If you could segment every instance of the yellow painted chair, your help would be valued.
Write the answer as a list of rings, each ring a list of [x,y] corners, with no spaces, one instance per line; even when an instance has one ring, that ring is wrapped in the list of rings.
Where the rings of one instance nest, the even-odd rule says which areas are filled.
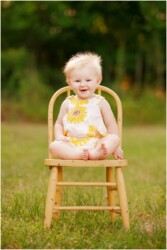
[[[49,151],[49,158],[45,160],[45,165],[49,167],[50,171],[51,171],[49,180],[48,189],[45,208],[45,213],[44,226],[49,228],[51,226],[52,218],[59,219],[60,215],[60,210],[110,210],[111,221],[115,218],[116,212],[122,216],[123,223],[125,228],[128,229],[130,228],[129,219],[128,205],[125,184],[123,175],[122,168],[127,165],[127,160],[112,160],[108,159],[100,160],[67,160],[57,159],[53,158]],[[62,186],[98,186],[107,187],[108,205],[106,206],[62,206]],[[83,167],[90,168],[88,167],[99,168],[106,168],[106,182],[62,182],[62,169],[66,167],[70,167],[79,168]],[[70,87],[68,86],[60,89],[53,95],[51,99],[49,104],[48,115],[48,141],[49,145],[54,139],[54,131],[53,110],[55,102],[60,95],[66,92],[68,97],[70,94]],[[122,143],[122,107],[121,102],[117,94],[112,90],[106,87],[99,85],[97,89],[99,95],[103,92],[107,92],[115,100],[117,107],[117,120],[119,131],[119,135]],[[116,206],[115,201],[115,191],[117,191],[119,200],[119,206]],[[116,174],[116,178],[113,177],[115,176],[114,171]]]

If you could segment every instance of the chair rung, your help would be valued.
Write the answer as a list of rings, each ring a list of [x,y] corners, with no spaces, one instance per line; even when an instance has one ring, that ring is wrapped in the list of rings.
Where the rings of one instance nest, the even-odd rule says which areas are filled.
[[[108,210],[118,213],[122,212],[121,211],[119,206],[55,206],[53,209],[55,213],[58,210]]]
[[[109,187],[113,190],[116,190],[117,188],[117,187],[116,183],[106,182],[57,182],[57,185],[60,186],[104,186]]]

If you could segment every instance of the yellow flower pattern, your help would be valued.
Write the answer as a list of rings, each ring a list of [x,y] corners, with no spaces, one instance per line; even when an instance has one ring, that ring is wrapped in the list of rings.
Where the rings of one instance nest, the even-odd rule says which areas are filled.
[[[87,134],[88,137],[91,137],[100,138],[104,136],[100,134],[97,128],[98,127],[92,126],[94,125],[89,125],[89,128]]]
[[[86,137],[82,138],[71,137],[69,138],[71,143],[75,146],[78,147],[78,146],[82,146],[88,143],[90,139],[91,138]]]
[[[86,99],[78,99],[74,97],[76,96],[73,96],[69,97],[70,102],[75,105],[78,106],[79,104],[79,106],[84,104],[88,104],[88,100]]]
[[[71,123],[75,123],[75,124],[83,122],[85,117],[86,117],[87,112],[85,107],[79,106],[75,106],[69,113],[68,111],[67,117],[67,121]]]

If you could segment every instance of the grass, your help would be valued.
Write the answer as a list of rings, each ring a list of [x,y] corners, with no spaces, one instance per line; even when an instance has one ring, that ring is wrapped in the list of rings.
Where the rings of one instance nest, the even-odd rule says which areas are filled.
[[[128,231],[123,230],[121,217],[118,215],[114,223],[110,221],[108,212],[102,211],[96,211],[62,212],[59,224],[54,221],[51,230],[43,229],[44,208],[49,174],[49,170],[43,166],[43,159],[47,156],[47,127],[43,125],[19,124],[8,124],[2,124],[2,231],[1,248],[4,249],[166,249],[165,206],[165,127],[159,126],[124,127],[123,144],[126,157],[129,163],[128,167],[124,171],[128,197],[130,216],[131,229]],[[70,187],[72,188],[64,188],[63,204],[78,205],[82,204],[91,205],[95,204],[106,205],[106,193],[104,188],[86,188],[82,187],[78,188]],[[103,169],[77,169],[69,168],[64,170],[64,177],[67,181],[80,179],[81,181],[92,180],[99,181],[104,180],[105,174]]]

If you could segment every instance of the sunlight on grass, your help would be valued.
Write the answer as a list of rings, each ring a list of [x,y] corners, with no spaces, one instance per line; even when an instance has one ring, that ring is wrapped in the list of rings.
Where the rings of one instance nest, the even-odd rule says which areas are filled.
[[[128,166],[124,170],[126,185],[127,189],[130,215],[131,230],[126,232],[122,226],[122,218],[118,215],[114,223],[110,222],[109,212],[97,211],[62,212],[60,221],[57,224],[54,220],[51,230],[43,230],[44,208],[49,174],[49,170],[44,166],[43,162],[47,155],[47,127],[43,125],[19,124],[2,124],[2,248],[8,248],[49,249],[54,248],[65,249],[69,248],[78,249],[91,249],[148,248],[154,248],[161,249],[165,248],[165,175],[165,127],[161,126],[155,126],[128,127],[124,129],[123,142],[125,156],[128,160]],[[64,188],[63,204],[71,205],[80,205],[84,204],[91,205],[96,204],[107,205],[106,190],[103,188],[87,188],[83,187],[77,188]],[[80,169],[68,168],[64,170],[64,179],[67,181],[75,181],[79,179],[81,181],[101,181],[105,180],[105,174],[104,169]]]

